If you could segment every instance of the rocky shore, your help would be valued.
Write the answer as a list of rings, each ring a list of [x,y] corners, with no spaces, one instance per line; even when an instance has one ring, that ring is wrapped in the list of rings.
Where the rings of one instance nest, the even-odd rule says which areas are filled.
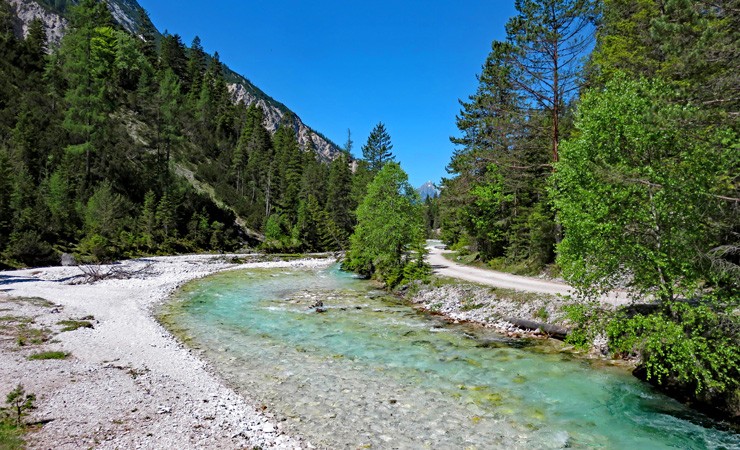
[[[546,329],[548,324],[556,329],[566,331],[571,325],[562,307],[574,302],[568,296],[539,293],[531,293],[476,285],[462,281],[451,283],[418,284],[411,288],[407,298],[418,307],[436,314],[440,314],[453,321],[474,323],[497,331],[510,337],[546,337],[550,334]],[[606,343],[597,338],[593,346],[593,351],[599,353]],[[603,301],[600,306],[605,309],[614,309],[614,305]],[[525,327],[521,326],[521,322],[531,322],[544,325]]]
[[[131,275],[120,279],[106,279],[87,284],[79,284],[84,278],[79,267],[59,267],[0,272],[0,395],[4,396],[18,384],[37,397],[36,408],[26,421],[37,424],[26,437],[30,448],[76,449],[81,448],[267,448],[286,449],[311,448],[310,444],[299,437],[286,435],[271,415],[268,408],[238,394],[224,384],[207,364],[173,338],[153,317],[153,310],[185,282],[223,270],[247,268],[301,266],[320,267],[334,262],[326,259],[307,259],[288,262],[244,262],[231,257],[195,255],[141,259],[95,268],[102,272],[113,270]],[[34,356],[49,359],[28,359]]]

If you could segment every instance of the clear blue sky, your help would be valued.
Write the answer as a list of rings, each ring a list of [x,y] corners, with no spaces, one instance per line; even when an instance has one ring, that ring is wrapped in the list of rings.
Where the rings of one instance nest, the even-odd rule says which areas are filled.
[[[411,183],[417,187],[428,180],[438,182],[443,177],[453,149],[448,137],[457,134],[454,117],[459,111],[458,99],[473,94],[477,84],[476,78],[494,40],[504,37],[504,23],[514,12],[513,1],[498,0],[356,1],[349,0],[311,1],[306,0],[258,1],[231,0],[211,1],[139,0],[159,30],[179,34],[188,46],[197,34],[207,52],[218,51],[222,61],[298,114],[305,123],[342,146],[346,141],[347,129],[351,129],[355,155],[361,156],[361,149],[375,123],[384,122],[394,145],[393,152],[409,174]]]

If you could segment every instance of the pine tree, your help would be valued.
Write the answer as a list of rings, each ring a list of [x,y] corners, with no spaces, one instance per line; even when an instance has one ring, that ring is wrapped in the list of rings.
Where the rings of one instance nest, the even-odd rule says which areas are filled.
[[[160,177],[163,177],[168,172],[172,149],[181,139],[180,130],[181,128],[178,119],[180,112],[180,106],[178,102],[181,97],[180,84],[174,72],[168,69],[164,73],[159,84],[156,100],[158,114],[157,127],[157,156],[159,164]]]
[[[207,68],[206,54],[202,47],[200,38],[197,35],[192,41],[188,56],[188,78],[191,84],[192,88],[184,90],[187,92],[192,91],[199,92],[198,90],[202,84],[203,78]]]
[[[356,205],[353,201],[351,193],[352,181],[352,174],[347,156],[343,153],[330,164],[327,186],[327,190],[326,211],[329,219],[332,223],[331,231],[335,242],[342,248],[346,245],[348,237],[351,233],[354,223],[353,215]]]
[[[284,120],[274,135],[275,158],[277,173],[275,182],[276,186],[277,204],[283,216],[292,225],[297,221],[297,217],[303,171],[303,154],[298,144],[295,132],[289,124],[291,120]]]
[[[385,163],[394,160],[394,156],[391,151],[393,147],[390,136],[386,130],[384,124],[380,121],[371,132],[366,143],[362,148],[363,157],[368,163],[369,170],[373,173],[379,172]]]
[[[188,60],[186,55],[185,46],[182,41],[182,39],[178,34],[170,35],[165,31],[160,43],[159,56],[159,70],[164,71],[168,69],[172,70],[185,85],[190,85],[190,81],[188,77]]]
[[[507,39],[514,49],[511,55],[512,81],[525,96],[530,107],[551,111],[551,132],[552,162],[558,161],[558,144],[561,137],[560,123],[565,111],[565,106],[581,87],[582,63],[592,45],[595,28],[593,23],[597,11],[594,0],[519,0],[515,3],[518,14],[506,23]]]

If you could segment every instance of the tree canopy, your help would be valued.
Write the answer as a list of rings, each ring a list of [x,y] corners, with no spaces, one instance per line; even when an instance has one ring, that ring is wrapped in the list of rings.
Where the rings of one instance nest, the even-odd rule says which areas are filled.
[[[409,184],[407,175],[396,162],[388,162],[380,171],[369,185],[367,194],[357,209],[357,225],[350,239],[350,247],[343,266],[364,275],[378,277],[393,287],[407,276],[409,268],[419,268],[423,267],[424,241],[425,232],[420,198],[414,188]]]

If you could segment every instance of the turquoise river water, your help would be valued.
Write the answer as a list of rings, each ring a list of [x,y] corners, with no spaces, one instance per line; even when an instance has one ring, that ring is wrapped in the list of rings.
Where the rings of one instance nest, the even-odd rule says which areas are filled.
[[[334,266],[324,270],[279,269],[225,272],[187,284],[161,312],[161,320],[190,346],[198,348],[232,386],[261,402],[282,421],[284,429],[304,435],[315,445],[325,448],[543,449],[551,448],[650,449],[740,449],[740,435],[717,427],[714,423],[657,392],[619,368],[575,358],[551,342],[512,340],[471,325],[450,325],[387,296]],[[329,311],[319,314],[309,308],[316,299],[321,299]]]

